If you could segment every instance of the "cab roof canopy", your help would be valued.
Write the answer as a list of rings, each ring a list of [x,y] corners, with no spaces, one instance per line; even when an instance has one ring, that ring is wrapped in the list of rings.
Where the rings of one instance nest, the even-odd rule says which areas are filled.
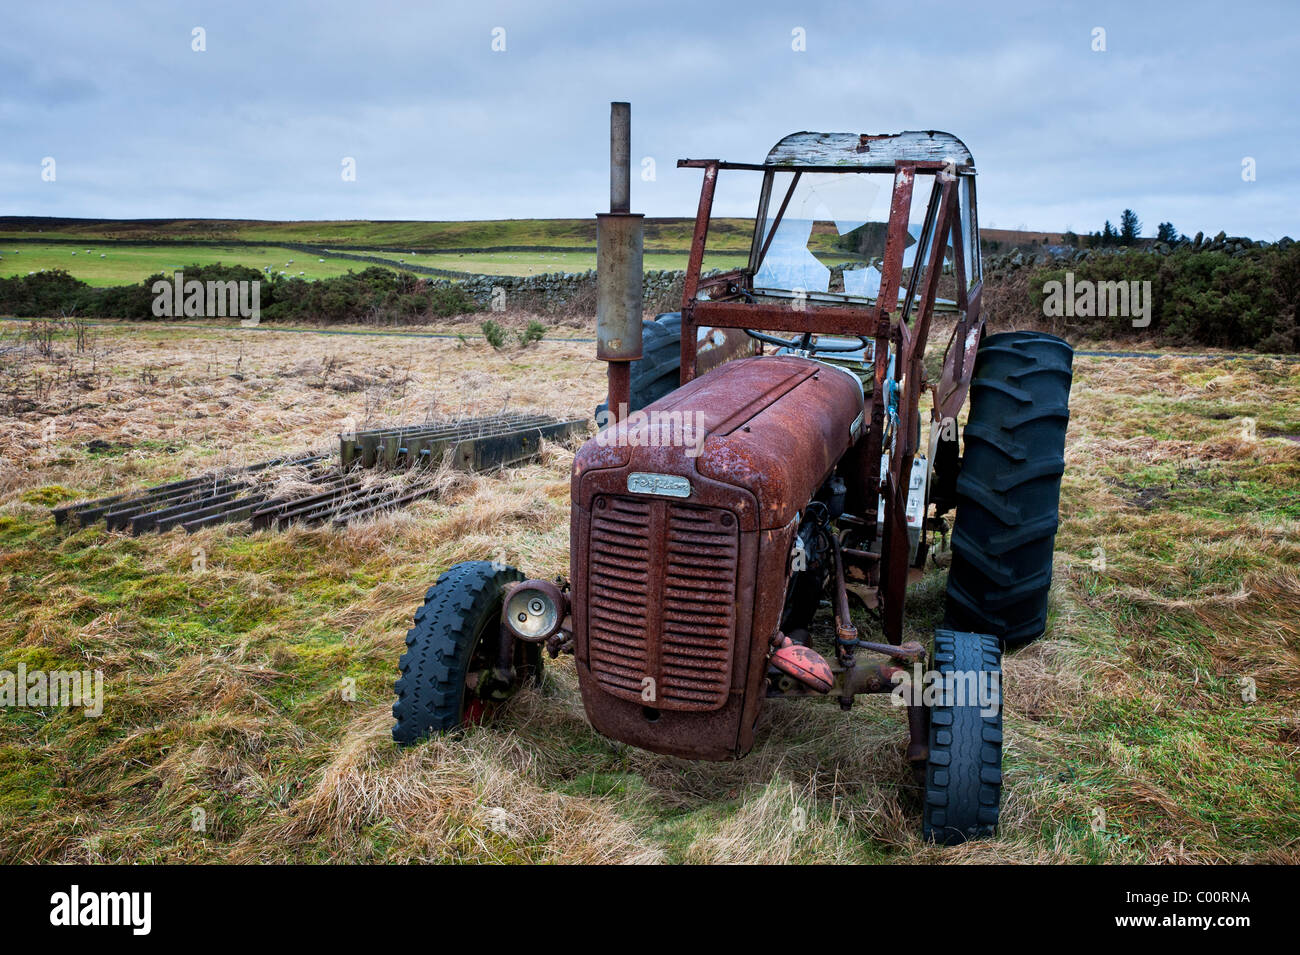
[[[895,134],[875,134],[800,132],[785,136],[770,151],[763,165],[790,168],[818,168],[835,167],[873,169],[892,168],[897,161],[911,162],[952,163],[958,167],[968,167],[973,171],[973,157],[964,143],[953,134],[931,130],[927,131],[906,131]]]
[[[933,169],[952,163],[959,173],[970,176],[975,174],[973,157],[964,143],[954,135],[940,131],[906,131],[895,134],[832,133],[807,131],[789,134],[773,146],[763,164],[720,161],[716,159],[679,159],[677,167],[708,168],[761,171],[778,170],[798,170],[832,172],[893,171],[896,162],[914,162]]]

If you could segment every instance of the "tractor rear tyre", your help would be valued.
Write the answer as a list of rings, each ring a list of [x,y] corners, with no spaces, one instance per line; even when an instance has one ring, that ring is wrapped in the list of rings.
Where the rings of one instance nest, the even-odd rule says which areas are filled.
[[[1011,647],[1030,642],[1045,631],[1064,454],[1073,351],[1060,338],[1036,332],[1010,332],[988,336],[978,350],[971,387],[970,412],[964,435],[964,454],[956,484],[957,505],[951,542],[952,561],[948,576],[945,627],[993,635]]]
[[[508,680],[498,671],[501,611],[506,589],[510,584],[526,578],[515,568],[492,562],[478,561],[455,564],[429,589],[406,637],[407,650],[399,660],[401,675],[394,685],[398,698],[392,710],[395,721],[392,734],[395,741],[410,745],[431,734],[441,733],[486,720],[498,706],[525,684],[539,682],[542,671],[541,646],[518,640],[514,642],[513,672]]]
[[[998,639],[990,635],[940,630],[935,633],[934,668],[941,674],[954,674],[942,684],[941,699],[930,707],[929,753],[925,776],[924,839],[945,845],[955,845],[971,839],[994,835],[1000,809],[1002,732],[1001,686],[1001,652]]]
[[[679,386],[681,323],[681,312],[659,314],[654,321],[643,321],[642,338],[642,358],[633,362],[630,371],[630,401],[629,412],[638,410],[666,395]],[[608,398],[596,408],[596,420],[599,426],[608,411]]]

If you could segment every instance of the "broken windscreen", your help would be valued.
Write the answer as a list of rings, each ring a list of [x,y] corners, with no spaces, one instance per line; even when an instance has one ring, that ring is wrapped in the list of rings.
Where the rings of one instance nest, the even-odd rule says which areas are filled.
[[[878,297],[894,177],[892,173],[812,173],[782,172],[775,175],[754,284],[755,289],[801,293],[838,293],[850,298],[873,299]],[[904,269],[911,267],[922,225],[920,221],[908,225],[908,242],[904,254]]]

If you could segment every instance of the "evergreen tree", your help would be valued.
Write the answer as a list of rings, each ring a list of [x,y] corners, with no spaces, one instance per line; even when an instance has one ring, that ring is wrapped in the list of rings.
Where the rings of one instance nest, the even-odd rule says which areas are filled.
[[[1141,223],[1134,211],[1126,208],[1121,215],[1120,242],[1124,245],[1133,245],[1139,235],[1141,230]]]

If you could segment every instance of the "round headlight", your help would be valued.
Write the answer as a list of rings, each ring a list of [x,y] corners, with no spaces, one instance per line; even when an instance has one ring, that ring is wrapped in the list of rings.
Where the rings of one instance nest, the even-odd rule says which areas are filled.
[[[559,631],[563,618],[563,595],[555,585],[547,581],[525,581],[517,586],[507,597],[503,611],[504,620],[516,636],[528,642],[542,642]]]

